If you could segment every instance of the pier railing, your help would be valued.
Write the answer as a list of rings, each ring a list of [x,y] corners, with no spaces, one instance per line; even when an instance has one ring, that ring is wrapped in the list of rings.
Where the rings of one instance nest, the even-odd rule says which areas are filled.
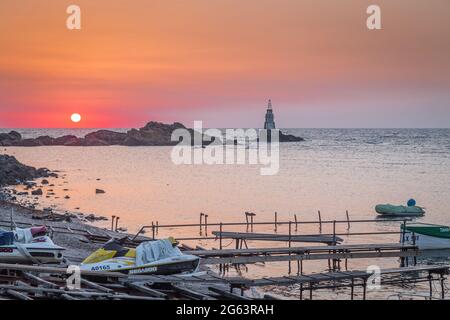
[[[177,237],[177,240],[182,241],[207,240],[218,240],[222,244],[222,234],[225,227],[245,227],[252,233],[255,226],[268,226],[273,225],[275,234],[280,226],[289,226],[289,239],[293,231],[298,232],[298,226],[305,225],[318,225],[320,235],[325,236],[331,236],[335,239],[339,236],[356,236],[379,235],[400,235],[403,231],[384,231],[362,232],[350,232],[351,224],[390,222],[400,222],[405,224],[412,219],[408,218],[376,219],[359,219],[351,220],[347,210],[346,215],[347,219],[343,220],[322,220],[321,215],[319,210],[318,220],[298,221],[296,214],[293,220],[282,221],[278,221],[278,214],[275,212],[273,221],[265,221],[255,222],[254,219],[255,214],[250,214],[246,212],[246,222],[208,222],[208,216],[200,212],[200,219],[199,223],[171,224],[161,224],[157,221],[147,225],[142,226],[132,239],[135,240],[139,235],[143,234],[146,230],[150,229],[152,233],[151,239],[155,239],[160,229],[191,228],[199,228],[201,236],[195,237]],[[219,227],[219,236],[208,236],[208,227]],[[322,225],[332,225],[332,233],[322,233]],[[337,225],[347,225],[347,232],[343,233],[337,232]],[[311,236],[313,235],[302,234],[305,236]],[[201,235],[204,229],[205,235]]]

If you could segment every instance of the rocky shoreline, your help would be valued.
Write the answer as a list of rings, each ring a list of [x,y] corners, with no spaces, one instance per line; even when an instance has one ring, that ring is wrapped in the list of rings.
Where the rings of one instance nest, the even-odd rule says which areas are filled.
[[[139,129],[131,129],[125,133],[108,130],[99,130],[88,134],[81,138],[73,135],[67,135],[60,137],[40,136],[36,138],[23,138],[21,134],[15,130],[8,133],[0,133],[0,146],[10,147],[11,146],[28,147],[45,146],[109,146],[113,145],[132,146],[172,146],[178,144],[178,141],[171,141],[172,132],[177,129],[184,129],[189,131],[193,134],[193,129],[186,128],[183,124],[176,122],[172,124],[166,124],[152,121],[148,123],[143,127]],[[304,139],[290,134],[285,134],[280,131],[279,142],[297,142],[304,141]],[[204,142],[205,145],[211,142]]]

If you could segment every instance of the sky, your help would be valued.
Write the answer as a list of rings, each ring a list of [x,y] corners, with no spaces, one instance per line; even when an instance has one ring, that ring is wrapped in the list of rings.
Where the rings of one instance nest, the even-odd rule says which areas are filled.
[[[450,127],[450,0],[444,0],[244,0],[132,0],[70,0],[0,0],[0,127],[20,128],[29,127],[113,127],[139,127],[152,120],[171,123],[177,121],[191,127],[194,120],[202,120],[205,127],[262,127],[268,98],[272,99],[277,127],[285,128],[308,127]],[[382,30],[367,30],[367,7],[372,4],[380,5]],[[76,3],[81,9],[81,30],[66,29],[67,7]],[[75,112],[82,115],[82,121],[76,124],[70,121],[70,115]]]

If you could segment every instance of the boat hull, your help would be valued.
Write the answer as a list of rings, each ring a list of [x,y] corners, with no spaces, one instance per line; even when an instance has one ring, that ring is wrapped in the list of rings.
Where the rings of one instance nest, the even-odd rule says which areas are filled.
[[[37,247],[27,246],[26,249],[33,258],[40,263],[45,264],[57,264],[62,262],[63,258],[63,248],[51,248]],[[33,259],[23,254],[15,245],[9,246],[0,246],[0,263],[11,263],[32,264],[34,263]]]
[[[410,244],[416,245],[419,249],[423,250],[444,249],[450,249],[450,228],[446,226],[420,223],[416,223],[414,224],[409,224],[405,226],[401,225],[401,232],[402,230],[400,241],[405,243]]]

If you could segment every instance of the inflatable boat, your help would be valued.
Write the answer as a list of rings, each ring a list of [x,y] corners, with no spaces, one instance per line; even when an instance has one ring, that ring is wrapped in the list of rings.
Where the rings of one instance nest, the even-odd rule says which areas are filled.
[[[417,206],[406,206],[398,205],[384,204],[380,204],[375,207],[375,211],[379,214],[385,216],[421,216],[425,214],[425,212],[424,208]]]
[[[185,255],[177,248],[175,240],[172,238],[162,240],[150,241],[141,243],[136,249],[123,247],[123,243],[127,238],[119,240],[115,239],[109,241],[101,248],[94,252],[81,263],[80,270],[122,272],[120,273],[131,274],[148,275],[152,274],[165,275],[196,272],[199,266],[200,258],[193,255]]]
[[[47,230],[45,226],[22,229],[17,228],[12,231],[0,231],[0,263],[40,264],[58,264],[62,262],[63,258],[63,252],[65,249],[54,244],[52,240],[47,235]]]
[[[401,228],[400,242],[412,245],[415,244],[418,248],[422,250],[445,249],[450,249],[450,229],[448,226],[432,224],[422,223],[412,223],[410,224],[402,225]]]

